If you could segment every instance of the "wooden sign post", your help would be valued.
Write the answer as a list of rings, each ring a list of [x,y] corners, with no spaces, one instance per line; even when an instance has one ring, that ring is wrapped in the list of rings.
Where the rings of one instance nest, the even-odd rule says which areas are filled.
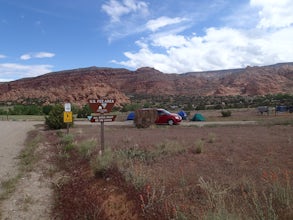
[[[103,115],[106,113],[112,112],[111,111],[116,101],[115,99],[101,98],[99,99],[89,99],[88,102],[89,106],[92,110],[94,112],[92,117],[91,122],[95,122],[97,121],[101,123],[101,131],[100,133],[101,137],[101,141],[100,156],[104,151],[105,146],[104,148],[105,143],[104,138],[104,122],[107,122],[114,121],[116,117],[116,115]]]

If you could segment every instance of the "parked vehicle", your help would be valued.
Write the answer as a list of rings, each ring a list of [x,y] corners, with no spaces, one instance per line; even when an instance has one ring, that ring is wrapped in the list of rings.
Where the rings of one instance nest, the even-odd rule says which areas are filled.
[[[164,109],[157,109],[158,116],[155,122],[157,124],[163,124],[174,125],[178,124],[182,121],[182,117],[179,115],[175,113],[171,113],[168,111]]]

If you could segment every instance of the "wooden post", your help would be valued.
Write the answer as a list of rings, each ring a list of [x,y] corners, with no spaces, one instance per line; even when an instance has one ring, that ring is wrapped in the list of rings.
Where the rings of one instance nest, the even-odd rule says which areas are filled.
[[[69,123],[65,123],[67,124],[67,136],[69,133]]]
[[[104,120],[101,120],[101,147],[100,154],[102,155],[104,151]]]

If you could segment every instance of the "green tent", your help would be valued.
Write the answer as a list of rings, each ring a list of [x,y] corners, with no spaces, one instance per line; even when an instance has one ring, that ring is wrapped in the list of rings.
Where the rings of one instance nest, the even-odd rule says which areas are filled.
[[[192,121],[205,121],[205,119],[201,114],[197,113],[196,113],[191,120]]]

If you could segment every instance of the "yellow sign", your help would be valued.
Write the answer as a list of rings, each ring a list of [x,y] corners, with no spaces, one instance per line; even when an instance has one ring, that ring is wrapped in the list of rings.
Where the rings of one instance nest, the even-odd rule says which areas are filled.
[[[73,119],[72,116],[72,112],[71,111],[69,112],[65,112],[64,110],[63,120],[64,118],[64,123],[72,123]]]

